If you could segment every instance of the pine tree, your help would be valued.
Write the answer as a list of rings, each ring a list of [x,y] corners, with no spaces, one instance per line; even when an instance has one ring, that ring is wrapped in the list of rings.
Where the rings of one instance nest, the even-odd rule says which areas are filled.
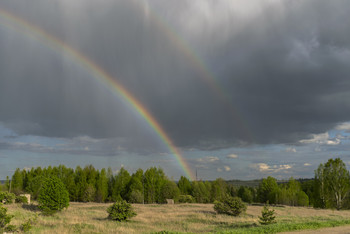
[[[263,215],[259,216],[259,223],[263,225],[268,225],[276,222],[275,219],[275,210],[273,209],[269,209],[268,205],[265,205],[261,213]]]

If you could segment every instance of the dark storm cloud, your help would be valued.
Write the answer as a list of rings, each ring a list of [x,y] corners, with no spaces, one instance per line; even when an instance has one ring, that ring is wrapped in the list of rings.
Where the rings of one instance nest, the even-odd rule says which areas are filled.
[[[172,1],[144,1],[143,5],[136,1],[50,1],[35,0],[31,1],[3,1],[0,6],[50,33],[81,52],[113,76],[141,101],[161,124],[177,146],[210,150],[228,147],[239,144],[295,143],[313,133],[325,132],[340,122],[349,121],[350,71],[348,64],[350,57],[350,29],[344,22],[349,21],[350,6],[347,1],[255,1],[256,5],[242,1]],[[50,50],[42,43],[0,25],[0,121],[19,134],[41,135],[52,137],[73,137],[85,135],[94,138],[117,138],[128,139],[127,149],[152,151],[155,146],[160,147],[159,141],[148,136],[153,132],[125,103],[111,94],[85,70],[65,55],[64,51],[59,52]],[[225,103],[201,77],[201,73],[188,56],[183,54],[164,30],[166,27],[182,37],[203,60],[230,97]],[[149,14],[155,14],[163,23],[156,22]]]

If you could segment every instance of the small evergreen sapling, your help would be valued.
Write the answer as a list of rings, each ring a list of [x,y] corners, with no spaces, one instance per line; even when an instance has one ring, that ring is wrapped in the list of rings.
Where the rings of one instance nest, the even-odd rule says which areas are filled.
[[[261,213],[262,215],[263,216],[259,216],[259,223],[263,225],[268,225],[276,222],[275,219],[276,218],[275,214],[275,210],[273,209],[269,209],[269,206],[267,205],[265,205]]]
[[[112,205],[107,209],[108,214],[109,214],[108,218],[117,221],[124,221],[128,219],[129,218],[136,216],[136,214],[133,210],[131,206],[132,205],[128,203],[124,200],[120,201],[118,201]]]

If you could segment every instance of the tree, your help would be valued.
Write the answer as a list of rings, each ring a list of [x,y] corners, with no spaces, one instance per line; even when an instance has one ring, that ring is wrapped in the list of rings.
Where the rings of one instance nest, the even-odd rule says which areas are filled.
[[[106,172],[107,171],[103,168],[100,173],[98,173],[96,185],[96,201],[99,202],[105,202],[106,198],[107,200],[108,192],[108,180]]]
[[[211,189],[211,200],[212,202],[216,200],[222,200],[228,195],[227,192],[227,185],[225,181],[221,178],[219,178],[212,182]]]
[[[275,210],[273,209],[269,209],[268,205],[265,205],[261,213],[263,215],[259,216],[259,223],[263,225],[268,225],[276,222],[275,219]]]
[[[12,177],[11,186],[11,190],[10,192],[17,194],[21,193],[23,190],[23,174],[22,172],[18,167],[15,171],[14,175]]]
[[[335,159],[329,159],[326,164],[320,164],[319,168],[315,172],[315,178],[318,182],[318,186],[320,199],[325,201],[326,207],[335,208],[339,210],[343,207],[343,203],[348,194],[350,186],[350,181],[349,183],[350,178],[349,174],[344,163],[339,157]]]
[[[149,203],[153,203],[158,202],[156,203],[161,203],[162,199],[161,194],[161,189],[167,180],[163,170],[160,168],[152,167],[147,170],[146,171],[144,177],[144,190],[145,190],[144,194],[145,198],[145,202]]]
[[[41,188],[38,199],[39,207],[45,214],[52,214],[58,211],[60,211],[64,208],[67,208],[69,205],[69,195],[62,181],[58,178],[54,176],[50,176],[52,177],[47,177],[43,182],[42,188]]]
[[[263,179],[262,181],[259,185],[258,191],[258,195],[260,202],[265,203],[268,201],[271,203],[276,203],[277,199],[278,190],[279,190],[277,183],[275,178],[269,176],[269,177]]]
[[[163,185],[161,189],[160,201],[161,203],[165,203],[166,201],[166,199],[172,199],[177,200],[180,194],[180,192],[175,182],[167,180]]]
[[[181,176],[179,181],[178,183],[178,187],[180,191],[181,194],[183,195],[187,195],[191,194],[191,190],[192,188],[191,183],[188,178],[187,178],[183,176]]]
[[[119,172],[115,177],[115,178],[113,182],[112,193],[112,200],[114,201],[123,200],[127,199],[127,185],[129,184],[131,177],[128,171],[122,167]]]

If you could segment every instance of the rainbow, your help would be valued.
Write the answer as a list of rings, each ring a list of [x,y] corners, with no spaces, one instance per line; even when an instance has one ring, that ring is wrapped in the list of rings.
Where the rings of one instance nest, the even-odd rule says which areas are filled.
[[[78,64],[87,71],[92,74],[95,79],[102,84],[109,90],[120,97],[130,105],[147,123],[156,133],[174,156],[187,177],[194,181],[195,178],[193,173],[185,159],[181,154],[170,138],[166,133],[162,127],[147,109],[124,87],[109,74],[99,66],[81,53],[57,38],[47,33],[39,27],[31,24],[7,11],[0,9],[0,25],[9,28],[39,41],[54,51],[61,53],[63,51],[65,56],[66,56],[72,61]]]
[[[204,61],[200,58],[183,38],[168,24],[166,22],[151,6],[147,5],[144,0],[133,0],[134,5],[139,11],[143,12],[146,7],[147,9],[147,16],[168,39],[178,50],[182,55],[184,55],[191,64],[193,68],[195,68],[199,74],[198,77],[202,79],[212,90],[220,99],[221,102],[225,103],[229,114],[232,119],[232,121],[238,123],[237,126],[248,140],[252,140],[253,137],[247,123],[246,123],[237,110],[237,109],[231,100],[230,96],[228,93],[222,86],[218,80],[207,67]]]

